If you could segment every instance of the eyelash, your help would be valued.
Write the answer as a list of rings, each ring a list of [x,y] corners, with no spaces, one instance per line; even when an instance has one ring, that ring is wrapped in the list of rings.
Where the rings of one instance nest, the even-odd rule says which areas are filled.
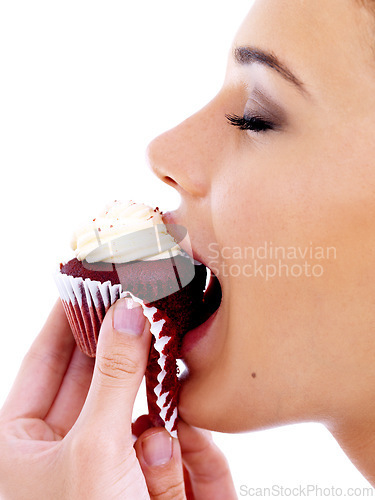
[[[229,123],[234,126],[239,128],[241,130],[250,130],[257,133],[264,133],[270,130],[274,130],[275,126],[273,123],[258,116],[249,116],[251,117],[241,116],[243,117],[233,114],[226,114],[225,116]]]

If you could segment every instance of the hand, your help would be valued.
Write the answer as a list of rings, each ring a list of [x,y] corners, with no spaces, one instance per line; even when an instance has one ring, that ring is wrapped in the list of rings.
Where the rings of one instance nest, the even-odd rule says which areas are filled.
[[[180,420],[178,424],[178,440],[173,439],[173,458],[169,461],[167,452],[163,457],[160,453],[162,440],[166,441],[169,435],[163,428],[153,428],[147,415],[142,415],[133,425],[133,434],[139,436],[135,444],[137,456],[146,480],[151,499],[170,499],[205,500],[211,499],[218,500],[228,500],[237,499],[233,482],[228,464],[223,454],[214,443],[209,431],[192,427]],[[159,463],[153,467],[149,465],[150,458]],[[155,442],[150,440],[156,438]]]
[[[225,459],[210,440],[206,431],[194,429],[181,421],[178,431],[180,441],[171,438],[165,429],[151,427],[140,434],[139,421],[133,426],[138,439],[133,447],[131,417],[134,400],[146,368],[151,336],[148,322],[143,315],[141,307],[133,304],[134,309],[126,309],[126,300],[120,300],[107,313],[100,332],[96,361],[82,354],[76,346],[60,302],[55,305],[44,327],[27,354],[11,391],[0,413],[0,497],[6,499],[101,499],[176,499],[237,498]]]

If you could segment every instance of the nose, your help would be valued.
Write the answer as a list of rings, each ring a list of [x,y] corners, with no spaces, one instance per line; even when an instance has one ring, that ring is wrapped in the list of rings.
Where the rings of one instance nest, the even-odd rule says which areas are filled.
[[[214,173],[214,165],[220,139],[215,126],[215,104],[212,100],[207,106],[174,128],[159,136],[150,143],[147,149],[147,156],[149,164],[154,173],[163,181],[176,189],[182,197],[186,196],[202,198],[208,196]]]

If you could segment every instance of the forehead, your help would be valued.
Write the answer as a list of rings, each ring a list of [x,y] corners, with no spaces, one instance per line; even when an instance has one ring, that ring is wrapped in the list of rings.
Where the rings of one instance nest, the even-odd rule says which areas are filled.
[[[256,0],[236,36],[234,45],[252,45],[272,52],[295,71],[316,94],[326,95],[331,92],[333,98],[337,94],[337,90],[350,89],[362,82],[372,86],[375,86],[375,53],[373,49],[375,45],[375,18],[356,0]]]

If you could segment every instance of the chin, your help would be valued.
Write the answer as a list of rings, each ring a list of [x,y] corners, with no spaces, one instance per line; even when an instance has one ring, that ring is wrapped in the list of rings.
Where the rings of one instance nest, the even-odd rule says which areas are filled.
[[[203,375],[196,373],[191,377],[187,369],[181,376],[181,387],[178,408],[180,418],[188,424],[197,427],[223,433],[239,433],[263,430],[294,423],[301,421],[293,414],[280,412],[276,398],[270,394],[268,398],[260,388],[260,394],[233,392],[229,386],[224,387],[225,382],[217,372]]]
[[[212,431],[228,433],[235,433],[250,430],[248,426],[242,420],[242,426],[237,418],[233,418],[236,408],[230,410],[227,404],[223,401],[222,392],[216,393],[202,387],[199,381],[194,381],[190,376],[187,370],[181,377],[182,381],[178,409],[180,418],[188,424],[197,427]]]
[[[183,421],[192,426],[217,432],[228,433],[237,433],[255,430],[248,426],[240,426],[236,421],[228,420],[228,416],[225,416],[225,412],[218,413],[214,411],[210,411],[210,408],[205,407],[203,411],[200,404],[194,404],[193,400],[192,402],[182,403],[179,407],[179,416]],[[228,412],[229,416],[233,412]]]
[[[231,430],[226,422],[219,422],[215,411],[210,411],[210,407],[206,405],[203,409],[202,406],[195,396],[194,392],[189,391],[188,385],[181,390],[179,408],[178,406],[179,416],[183,421],[192,426],[212,431],[223,432],[236,432],[235,430]]]

